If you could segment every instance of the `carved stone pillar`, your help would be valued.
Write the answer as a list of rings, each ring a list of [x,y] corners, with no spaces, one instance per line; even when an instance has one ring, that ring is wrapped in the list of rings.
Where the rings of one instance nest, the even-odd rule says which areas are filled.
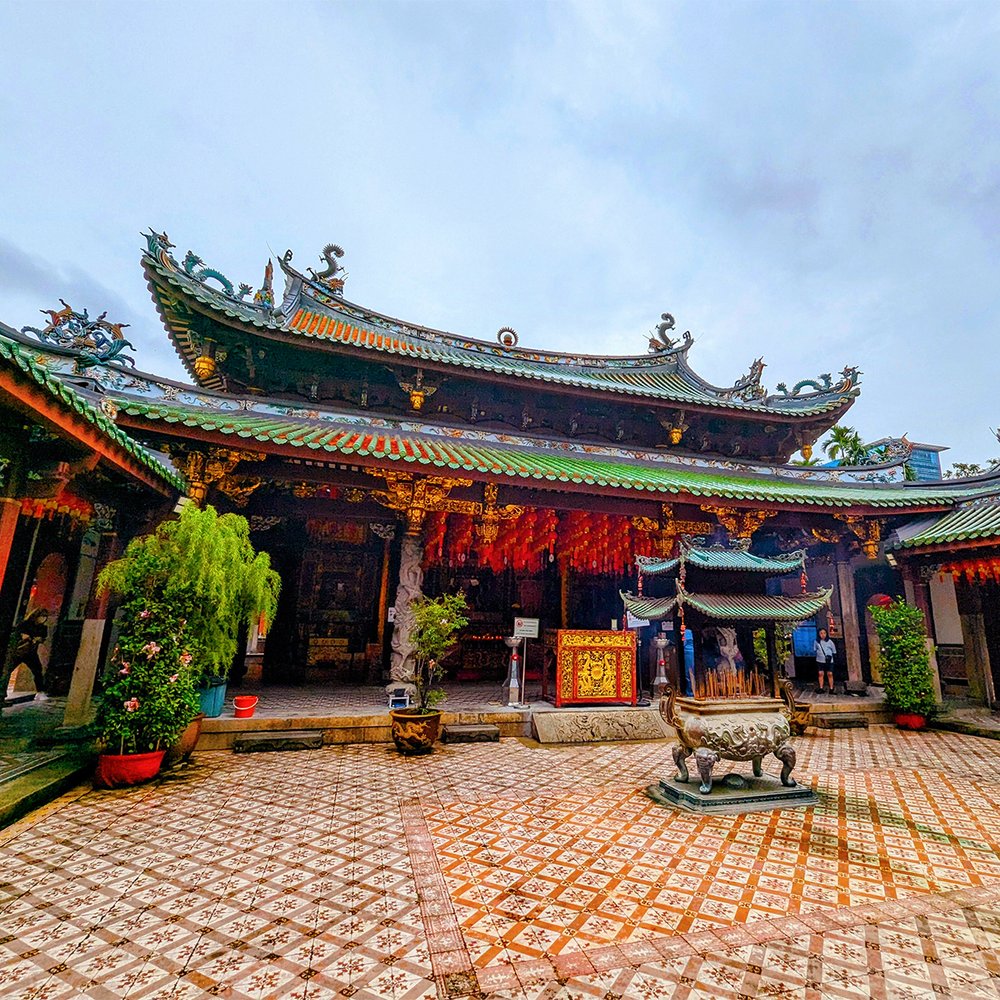
[[[423,545],[420,533],[407,531],[402,540],[399,578],[394,605],[395,619],[391,644],[390,675],[392,682],[412,681],[413,649],[411,638],[413,621],[410,604],[422,595],[423,573],[422,569]]]
[[[848,679],[852,682],[862,682],[863,676],[860,643],[860,631],[854,582],[854,574],[850,561],[836,561],[837,584],[840,602]]]

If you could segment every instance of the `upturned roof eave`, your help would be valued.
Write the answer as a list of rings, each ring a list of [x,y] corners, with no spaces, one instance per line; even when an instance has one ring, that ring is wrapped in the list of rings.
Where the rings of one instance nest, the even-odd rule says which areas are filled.
[[[533,374],[498,371],[484,361],[477,365],[382,351],[396,363],[426,368],[446,374],[461,370],[465,376],[486,381],[501,379],[510,383],[541,382],[553,391],[605,400],[611,397],[634,399],[646,405],[715,413],[724,412],[739,418],[799,424],[814,422],[832,424],[848,410],[858,396],[858,390],[809,403],[805,406],[780,406],[705,397],[660,394],[638,386],[616,385],[583,385],[571,380],[544,377]],[[287,327],[288,316],[280,324],[249,316],[247,312],[222,303],[210,289],[198,295],[175,275],[157,266],[147,254],[143,254],[143,266],[154,303],[174,347],[189,374],[196,379],[193,367],[196,355],[193,345],[175,329],[157,288],[165,281],[173,293],[184,298],[189,308],[237,332],[299,347],[312,343],[322,353],[342,354],[370,360],[375,349],[326,340]],[[693,392],[724,393],[730,390],[713,386],[696,374],[682,358],[680,364],[689,374]],[[650,356],[607,357],[589,356],[594,360],[612,363],[629,362],[652,364]],[[223,383],[219,374],[200,382],[208,388],[221,388]],[[541,352],[554,357],[572,357],[551,352]],[[350,303],[344,303],[355,308],[371,311]],[[441,336],[454,337],[435,331],[429,331]]]

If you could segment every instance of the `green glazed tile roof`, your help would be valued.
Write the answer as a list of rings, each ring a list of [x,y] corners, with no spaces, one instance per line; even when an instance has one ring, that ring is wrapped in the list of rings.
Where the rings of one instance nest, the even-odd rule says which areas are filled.
[[[901,540],[894,548],[915,548],[935,545],[995,538],[1000,542],[1000,497],[992,497],[961,505],[909,537]]]
[[[115,424],[111,418],[85,398],[71,386],[48,371],[36,361],[31,352],[0,334],[0,362],[19,370],[43,388],[65,408],[78,414],[104,434],[107,438],[158,477],[182,493],[187,492],[187,483],[176,470],[167,466]]]
[[[242,301],[184,272],[170,254],[145,252],[143,260],[154,299],[189,370],[197,352],[187,335],[185,322],[176,317],[171,299],[178,294],[203,306],[223,318],[317,343],[337,344],[420,363],[478,370],[498,375],[661,401],[754,413],[802,417],[833,415],[849,406],[860,391],[855,380],[835,381],[831,388],[794,395],[774,395],[758,399],[742,398],[736,387],[722,388],[709,384],[689,367],[684,346],[663,353],[632,357],[580,356],[529,350],[459,336],[400,321],[324,293],[321,287],[282,263],[291,280],[282,307],[286,313],[270,314],[249,301]]]
[[[638,618],[652,621],[665,619],[671,617],[676,609],[677,601],[676,597],[664,598],[647,598],[620,591],[623,603],[626,610]]]
[[[545,486],[572,483],[631,493],[696,496],[803,506],[845,508],[855,506],[895,509],[950,506],[955,500],[979,495],[990,489],[987,483],[942,483],[857,484],[802,480],[778,475],[755,475],[674,466],[667,463],[568,453],[540,445],[532,448],[428,435],[388,428],[346,426],[322,420],[259,414],[119,396],[117,401],[125,413],[148,420],[200,429],[247,442],[256,441],[309,452],[323,452],[347,461],[351,455],[410,466],[427,472],[460,471],[507,477]]]
[[[636,556],[635,565],[642,574],[651,576],[672,573],[678,568],[680,561],[678,557],[668,558],[649,556]]]
[[[755,572],[778,575],[800,570],[805,564],[805,552],[801,551],[772,557],[757,556],[746,551],[718,546],[694,546],[681,543],[683,558],[689,566],[706,570],[745,572]],[[645,575],[659,575],[672,572],[679,566],[680,558],[665,559],[661,558],[637,556],[635,561],[638,569]]]
[[[805,552],[801,551],[770,557],[762,557],[743,551],[716,546],[703,548],[683,547],[683,556],[688,565],[707,570],[722,570],[763,573],[768,574],[785,574],[801,570],[805,562]]]
[[[817,592],[791,596],[781,596],[750,594],[690,594],[679,588],[678,599],[682,605],[696,609],[708,617],[719,620],[770,621],[796,622],[811,618],[827,605],[832,594],[832,587]]]

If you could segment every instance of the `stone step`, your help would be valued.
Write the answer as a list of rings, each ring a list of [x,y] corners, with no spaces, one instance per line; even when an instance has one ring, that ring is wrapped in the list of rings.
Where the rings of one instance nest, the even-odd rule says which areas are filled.
[[[467,743],[500,742],[500,730],[496,725],[486,724],[450,724],[443,727],[441,739],[442,743]]]
[[[323,744],[323,735],[321,730],[261,730],[241,733],[235,740],[233,746],[234,751],[238,753],[287,751],[295,751],[321,748]]]
[[[868,728],[869,724],[868,716],[860,713],[834,712],[832,713],[816,713],[811,717],[812,724],[820,728],[838,729],[859,728]]]

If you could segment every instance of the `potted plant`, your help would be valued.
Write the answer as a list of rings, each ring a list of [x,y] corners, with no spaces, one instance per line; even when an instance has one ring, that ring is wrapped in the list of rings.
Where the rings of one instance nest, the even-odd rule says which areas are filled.
[[[879,639],[881,667],[886,706],[894,715],[896,723],[902,728],[921,729],[926,726],[928,716],[935,711],[936,707],[923,612],[899,599],[883,605],[873,605],[870,609]]]
[[[108,565],[99,576],[101,586],[126,595],[141,594],[157,600],[187,622],[185,632],[205,715],[212,718],[221,714],[228,672],[236,653],[239,630],[273,619],[280,589],[280,577],[271,569],[268,554],[256,552],[249,540],[249,525],[243,516],[232,514],[219,515],[211,505],[202,510],[190,504],[183,506],[179,518],[159,525],[153,533],[131,541],[122,558]]]
[[[468,623],[464,613],[468,607],[463,593],[435,598],[421,597],[411,602],[409,612],[412,617],[410,640],[414,653],[412,681],[416,692],[417,703],[415,707],[390,710],[392,737],[397,749],[401,754],[410,755],[431,752],[439,734],[441,714],[435,707],[445,699],[446,695],[438,685],[443,675],[442,658],[454,644],[457,632]]]
[[[101,751],[98,758],[95,785],[107,788],[134,784],[151,778],[159,771],[165,752],[198,713],[198,699],[195,692],[192,656],[187,647],[184,621],[170,605],[138,595],[126,602],[122,609],[120,639],[112,657],[102,699],[98,706],[96,722]]]

